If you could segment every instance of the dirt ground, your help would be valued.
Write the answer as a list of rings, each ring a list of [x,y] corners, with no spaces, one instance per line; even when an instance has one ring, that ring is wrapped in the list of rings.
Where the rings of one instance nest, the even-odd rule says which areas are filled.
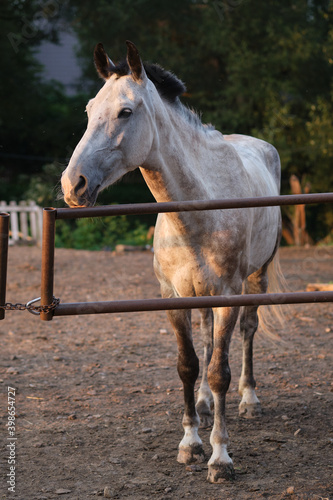
[[[294,306],[289,313],[285,330],[279,332],[283,340],[274,342],[258,335],[255,347],[255,367],[257,390],[264,412],[262,418],[253,421],[239,418],[237,384],[241,368],[241,347],[238,327],[233,337],[231,359],[232,380],[227,399],[227,422],[236,477],[234,482],[215,485],[206,482],[207,464],[193,469],[176,463],[177,447],[182,435],[182,387],[176,371],[176,344],[164,312],[62,317],[45,322],[26,312],[7,312],[5,320],[0,322],[1,348],[1,402],[2,464],[1,499],[42,500],[61,498],[72,500],[87,500],[99,497],[125,499],[268,499],[333,499],[332,422],[332,358],[333,304],[328,304]],[[56,253],[55,295],[65,302],[159,297],[159,287],[152,269],[152,253],[148,251],[114,255],[109,252],[94,252],[59,249]],[[333,247],[302,249],[285,248],[281,252],[282,269],[292,290],[304,290],[308,282],[333,282]],[[39,295],[40,271],[40,252],[38,248],[10,247],[7,301],[25,302]],[[8,386],[16,388],[16,493],[7,492],[8,457],[7,400]],[[198,355],[203,351],[199,331],[199,312],[193,311],[194,334]],[[208,457],[210,452],[209,437],[210,429],[202,429],[200,434]]]

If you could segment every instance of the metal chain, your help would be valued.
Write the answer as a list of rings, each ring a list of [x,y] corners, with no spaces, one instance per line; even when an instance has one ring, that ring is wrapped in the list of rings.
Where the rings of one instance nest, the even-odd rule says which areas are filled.
[[[34,314],[40,314],[41,312],[46,313],[52,312],[60,303],[60,299],[53,296],[52,304],[37,306],[31,305],[35,302],[39,301],[40,297],[32,300],[25,304],[19,303],[12,303],[8,302],[4,305],[0,305],[0,309],[7,310],[21,310],[19,311],[26,310]]]

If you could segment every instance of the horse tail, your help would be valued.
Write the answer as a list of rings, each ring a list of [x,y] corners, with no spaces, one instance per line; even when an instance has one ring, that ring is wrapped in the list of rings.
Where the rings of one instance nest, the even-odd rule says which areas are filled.
[[[259,331],[263,333],[265,337],[269,337],[273,340],[277,340],[282,341],[281,337],[277,334],[277,330],[285,328],[288,309],[290,310],[289,306],[285,305],[266,305],[264,306],[260,306],[258,310],[259,326]],[[281,293],[286,292],[288,288],[286,280],[281,269],[279,255],[279,251],[277,251],[273,259],[270,263],[267,270],[268,284],[267,293]]]

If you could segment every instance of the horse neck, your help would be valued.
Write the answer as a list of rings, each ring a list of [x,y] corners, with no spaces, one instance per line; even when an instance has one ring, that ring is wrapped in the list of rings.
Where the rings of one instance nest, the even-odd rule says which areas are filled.
[[[162,102],[155,114],[156,118],[155,140],[151,152],[147,161],[140,169],[145,180],[156,201],[160,202],[164,201],[204,199],[208,197],[207,188],[205,181],[209,159],[207,164],[207,133],[204,128],[191,122],[180,112],[168,104]],[[215,131],[221,139],[222,135]]]

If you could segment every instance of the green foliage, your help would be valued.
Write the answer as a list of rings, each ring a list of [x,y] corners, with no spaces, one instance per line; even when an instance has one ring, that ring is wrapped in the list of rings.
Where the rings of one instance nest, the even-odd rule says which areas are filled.
[[[56,246],[61,247],[90,250],[113,249],[116,244],[137,245],[147,245],[147,227],[137,221],[132,229],[127,216],[114,216],[94,219],[79,219],[71,222],[63,220],[57,222],[56,241]]]

